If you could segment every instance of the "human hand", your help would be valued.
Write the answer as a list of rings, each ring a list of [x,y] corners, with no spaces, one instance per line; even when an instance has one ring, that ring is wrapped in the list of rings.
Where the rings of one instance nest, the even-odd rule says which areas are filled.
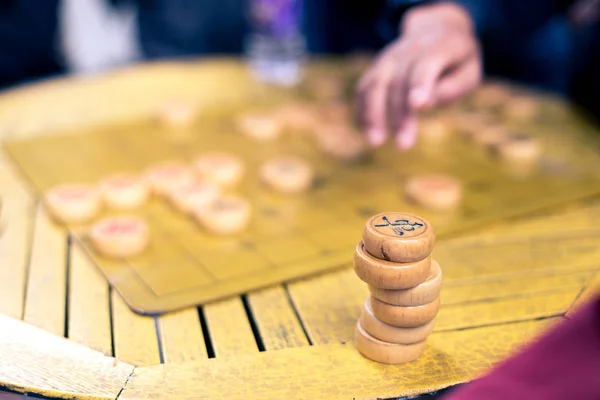
[[[458,5],[449,2],[417,7],[406,12],[401,27],[401,36],[382,51],[371,67],[362,77],[357,86],[357,106],[358,118],[367,134],[367,138],[372,146],[380,146],[387,140],[389,130],[395,137],[397,148],[404,150],[411,148],[415,143],[417,135],[416,113],[459,98],[475,88],[481,80],[481,59],[477,42],[468,13]]]

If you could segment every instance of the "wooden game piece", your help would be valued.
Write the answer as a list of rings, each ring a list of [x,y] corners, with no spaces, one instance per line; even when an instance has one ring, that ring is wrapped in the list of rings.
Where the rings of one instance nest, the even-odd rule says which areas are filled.
[[[392,262],[379,259],[374,257],[365,251],[363,242],[359,242],[355,250],[353,263],[355,272],[360,279],[369,284],[378,287],[388,289],[404,289],[411,288],[420,284],[425,281],[430,274],[430,268],[431,258],[429,257],[413,262],[403,263]]]
[[[54,187],[47,192],[44,199],[46,206],[54,218],[63,223],[83,223],[88,221],[97,216],[100,211],[102,206],[101,195],[96,186],[84,184],[62,184]]]
[[[307,131],[311,130],[318,125],[318,119],[314,107],[307,103],[296,102],[284,105],[276,110],[275,115],[284,128],[296,131]]]
[[[384,260],[401,263],[408,263],[418,261],[427,257],[433,249],[435,242],[435,233],[432,225],[424,219],[411,214],[398,212],[388,212],[378,214],[370,218],[365,225],[362,236],[365,250],[374,257]]]
[[[543,151],[540,141],[526,135],[521,135],[517,134],[511,136],[506,140],[492,147],[492,151],[499,157],[504,160],[512,163],[531,164],[535,163],[541,158]]]
[[[509,101],[505,103],[504,112],[507,117],[518,120],[529,120],[535,117],[539,110],[539,106],[535,99],[531,97],[523,95],[516,96],[512,96]]]
[[[345,124],[328,123],[320,126],[316,133],[319,147],[322,152],[337,159],[345,161],[355,161],[364,156],[367,150],[367,145],[363,136],[353,131],[349,125]]]
[[[472,138],[475,143],[479,145],[487,148],[492,147],[507,140],[509,134],[503,126],[496,125],[496,126],[483,127],[482,129],[478,131],[473,133]]]
[[[378,319],[386,323],[397,327],[412,328],[424,325],[431,321],[436,317],[440,304],[440,298],[438,297],[433,301],[423,305],[410,307],[396,306],[386,303],[372,296],[371,295],[370,300],[373,312]]]
[[[410,362],[416,360],[423,352],[426,346],[426,341],[423,341],[411,344],[401,344],[385,342],[375,338],[366,331],[361,321],[358,321],[356,326],[355,335],[355,344],[359,352],[364,356],[376,362],[388,364],[400,364]]]
[[[491,108],[500,106],[509,101],[510,101],[510,91],[508,87],[498,82],[491,82],[483,85],[474,93],[475,100],[479,106]]]
[[[286,193],[297,193],[305,191],[311,187],[314,177],[314,171],[310,164],[301,158],[288,156],[286,157],[279,157],[269,161],[262,166],[260,170],[260,178],[266,185],[279,192]]]
[[[427,118],[429,119],[422,119],[419,123],[419,137],[428,143],[435,143],[440,142],[446,139],[451,133],[451,128],[447,122],[439,118],[433,119]]]
[[[365,330],[373,337],[385,342],[403,344],[410,344],[420,342],[426,340],[433,330],[435,323],[435,319],[421,326],[413,328],[403,328],[390,325],[378,319],[373,312],[370,301],[370,297],[367,297],[362,310],[360,320]]]
[[[237,122],[238,129],[245,135],[256,140],[265,141],[273,140],[280,136],[282,129],[281,123],[276,116],[271,116],[266,114],[252,113],[246,113],[238,117]]]
[[[338,100],[344,95],[344,81],[340,76],[331,74],[324,74],[317,76],[311,77],[307,82],[310,93],[316,100],[327,101]]]
[[[153,191],[160,195],[164,195],[175,188],[187,186],[191,185],[195,180],[194,174],[191,168],[185,164],[180,162],[170,161],[158,164],[150,168],[147,172],[147,179]]]
[[[212,202],[195,207],[192,211],[200,225],[204,227],[209,232],[220,235],[225,235],[237,233],[245,229],[249,222],[251,210],[250,204],[245,200],[239,197],[233,196],[223,196]]]
[[[140,206],[148,200],[149,194],[149,189],[146,181],[133,174],[116,174],[101,180],[99,184],[105,204],[110,208],[119,209],[132,209]]]
[[[197,115],[198,110],[196,105],[193,101],[182,99],[173,99],[162,105],[157,114],[158,120],[164,125],[172,127],[182,127],[191,125]]]
[[[409,178],[405,185],[405,193],[408,199],[414,203],[427,209],[442,211],[456,209],[460,204],[462,199],[463,189],[462,184],[457,180],[449,176],[440,174],[422,174]]]
[[[407,289],[396,290],[392,289],[387,289],[370,284],[369,288],[371,295],[380,300],[391,305],[409,307],[422,305],[430,303],[439,297],[442,285],[442,271],[437,261],[431,259],[430,274],[426,281],[415,286]]]
[[[191,184],[191,185],[173,188],[168,194],[168,198],[171,204],[179,211],[185,213],[190,213],[198,207],[216,200],[221,195],[221,191],[220,187],[212,182],[204,180],[200,180]]]
[[[95,224],[90,230],[89,237],[93,247],[97,252],[107,257],[114,258],[123,258],[133,256],[142,253],[148,245],[149,241],[149,229],[146,223],[141,219],[136,217],[128,216],[105,219]]]
[[[228,153],[211,153],[202,156],[196,159],[193,164],[196,170],[201,177],[210,181],[211,181],[224,188],[229,188],[238,184],[243,176],[244,170],[244,166],[240,159]]]
[[[334,123],[343,124],[349,124],[352,120],[352,112],[351,107],[347,104],[343,102],[339,101],[334,101],[323,105],[319,108],[321,116],[323,117],[323,120]]]

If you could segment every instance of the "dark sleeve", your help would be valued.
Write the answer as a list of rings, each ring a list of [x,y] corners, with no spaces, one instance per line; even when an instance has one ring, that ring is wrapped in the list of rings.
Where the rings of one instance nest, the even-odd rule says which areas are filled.
[[[58,0],[39,1],[33,0],[5,0],[0,2],[0,88],[62,72],[56,50],[56,42],[58,38]]]
[[[241,52],[246,29],[245,8],[245,0],[138,0],[138,24],[140,44],[145,57],[150,59],[180,57],[209,54],[237,54]]]
[[[559,323],[534,342],[509,359],[503,362],[485,376],[462,387],[441,398],[443,400],[474,400],[482,399],[493,400],[516,399],[600,399],[600,298],[597,298],[587,304],[572,317]]]
[[[497,19],[502,8],[502,1],[498,0],[454,0],[453,2],[461,6],[468,12],[471,17],[478,35],[482,36],[489,27],[494,24],[494,19]],[[438,2],[440,0],[387,0],[386,7],[382,24],[382,31],[388,40],[393,40],[398,34],[398,26],[404,13],[409,9],[416,6]]]

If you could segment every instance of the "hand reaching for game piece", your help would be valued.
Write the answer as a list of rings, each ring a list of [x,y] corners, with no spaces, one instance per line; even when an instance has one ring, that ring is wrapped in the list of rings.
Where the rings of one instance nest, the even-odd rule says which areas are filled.
[[[476,87],[481,79],[481,60],[477,41],[472,26],[471,18],[464,9],[455,4],[442,2],[434,5],[415,7],[407,12],[401,26],[401,36],[381,53],[373,65],[363,76],[357,86],[357,109],[359,120],[365,129],[369,142],[374,146],[380,146],[388,139],[388,131],[393,132],[397,147],[403,150],[411,148],[416,141],[417,131],[416,112],[427,109],[459,98]]]

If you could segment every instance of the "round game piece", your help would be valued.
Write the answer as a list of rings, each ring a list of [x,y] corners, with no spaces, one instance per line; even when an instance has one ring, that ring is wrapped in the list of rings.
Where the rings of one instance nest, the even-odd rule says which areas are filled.
[[[398,212],[387,212],[378,214],[370,218],[365,225],[363,232],[364,249],[375,258],[400,263],[409,263],[421,260],[427,257],[433,249],[435,242],[435,233],[432,225],[424,219],[411,214]]]
[[[474,94],[475,99],[478,105],[491,108],[500,106],[510,100],[511,93],[508,87],[498,82],[488,82],[481,86]]]
[[[324,120],[329,121],[334,123],[345,124],[349,123],[352,119],[352,111],[351,107],[347,104],[343,102],[339,101],[334,101],[320,107],[320,112],[324,119]]]
[[[257,140],[264,141],[273,140],[280,136],[282,128],[280,121],[275,117],[264,114],[252,113],[247,113],[238,117],[237,124],[239,130],[247,136]]]
[[[408,199],[414,203],[427,209],[442,211],[456,209],[459,205],[462,199],[463,188],[459,181],[449,176],[437,174],[425,174],[417,175],[407,180],[405,187],[405,193]]]
[[[117,258],[123,258],[133,256],[142,253],[146,248],[149,242],[149,229],[146,223],[141,219],[134,217],[117,217],[105,219],[95,224],[90,230],[89,235],[92,244],[95,250],[106,257]]]
[[[426,341],[423,341],[411,344],[401,344],[385,342],[375,338],[366,331],[361,321],[358,321],[356,326],[355,335],[355,343],[358,351],[364,356],[376,362],[388,364],[401,364],[416,360],[423,352],[426,346]]]
[[[538,162],[542,154],[542,146],[539,141],[531,137],[524,135],[512,135],[506,140],[492,147],[492,151],[502,159],[510,162],[526,164]]]
[[[181,127],[190,125],[193,121],[197,114],[197,106],[193,101],[181,99],[172,100],[164,104],[158,111],[158,120],[165,125],[173,127]]]
[[[509,101],[505,103],[505,107],[504,110],[507,117],[519,120],[528,120],[533,118],[537,115],[539,108],[538,104],[534,98],[523,95],[518,96],[512,96]]]
[[[353,132],[349,126],[342,124],[333,124],[329,124],[321,125],[316,132],[319,147],[322,152],[337,159],[347,161],[354,161],[359,159],[367,152],[367,146],[363,137],[357,133]]]
[[[419,123],[419,137],[428,142],[438,142],[442,141],[447,138],[451,134],[451,130],[447,123],[440,119],[422,119]]]
[[[95,217],[100,211],[102,206],[100,191],[94,185],[78,184],[64,184],[56,186],[48,191],[45,196],[45,204],[52,215],[58,220],[63,223],[83,223],[88,221]]]
[[[164,195],[175,188],[180,187],[189,186],[196,180],[193,171],[185,164],[178,162],[164,162],[150,168],[147,173],[147,179],[153,191],[160,195]]]
[[[507,140],[508,136],[509,136],[505,128],[501,126],[492,126],[483,128],[473,134],[472,138],[475,143],[484,147],[491,147],[503,142],[503,141]]]
[[[307,82],[311,95],[318,100],[325,101],[337,100],[343,96],[344,90],[344,80],[339,76],[331,74],[324,74],[322,75],[316,76],[309,78]]]
[[[383,302],[371,295],[370,300],[372,309],[375,316],[380,320],[386,323],[397,327],[412,328],[421,326],[431,321],[436,317],[440,304],[440,297],[429,303],[419,306],[408,307],[396,306]]]
[[[117,174],[106,178],[100,181],[99,185],[105,202],[110,207],[116,209],[132,209],[140,206],[148,200],[149,194],[149,189],[147,183],[134,174]]]
[[[242,177],[244,172],[244,167],[240,159],[232,155],[225,153],[211,153],[197,158],[193,163],[196,170],[201,177],[213,182],[224,188],[232,187],[238,184]]]
[[[363,242],[359,242],[354,253],[354,268],[355,272],[360,279],[369,284],[377,287],[397,290],[411,288],[420,284],[425,281],[430,274],[430,265],[431,259],[429,256],[421,260],[413,262],[403,263],[391,262],[375,258],[365,251]]]
[[[409,307],[427,304],[432,302],[439,297],[442,285],[442,271],[437,261],[431,259],[430,274],[426,281],[414,287],[400,290],[387,289],[373,285],[368,285],[371,295],[380,300],[391,305]]]
[[[189,213],[198,207],[214,201],[220,196],[221,192],[220,187],[209,181],[199,181],[189,185],[175,188],[168,193],[169,200],[174,207],[181,212],[185,213]]]
[[[401,328],[390,325],[378,319],[373,312],[370,302],[370,298],[368,296],[364,304],[361,315],[360,320],[365,330],[373,337],[385,342],[403,344],[410,344],[420,342],[426,340],[433,330],[435,323],[435,319],[421,326],[413,328]]]
[[[316,112],[310,104],[302,103],[291,103],[280,107],[276,112],[277,118],[284,128],[298,131],[299,130],[312,130],[317,124],[317,119]]]
[[[207,230],[212,233],[220,235],[225,235],[237,233],[245,229],[249,222],[251,209],[250,204],[242,198],[233,196],[223,196],[212,202],[195,207],[193,212],[198,222]]]
[[[305,191],[312,185],[314,174],[313,168],[307,162],[300,158],[294,157],[280,157],[267,162],[260,168],[260,177],[265,184],[277,191],[284,193],[297,193]]]

